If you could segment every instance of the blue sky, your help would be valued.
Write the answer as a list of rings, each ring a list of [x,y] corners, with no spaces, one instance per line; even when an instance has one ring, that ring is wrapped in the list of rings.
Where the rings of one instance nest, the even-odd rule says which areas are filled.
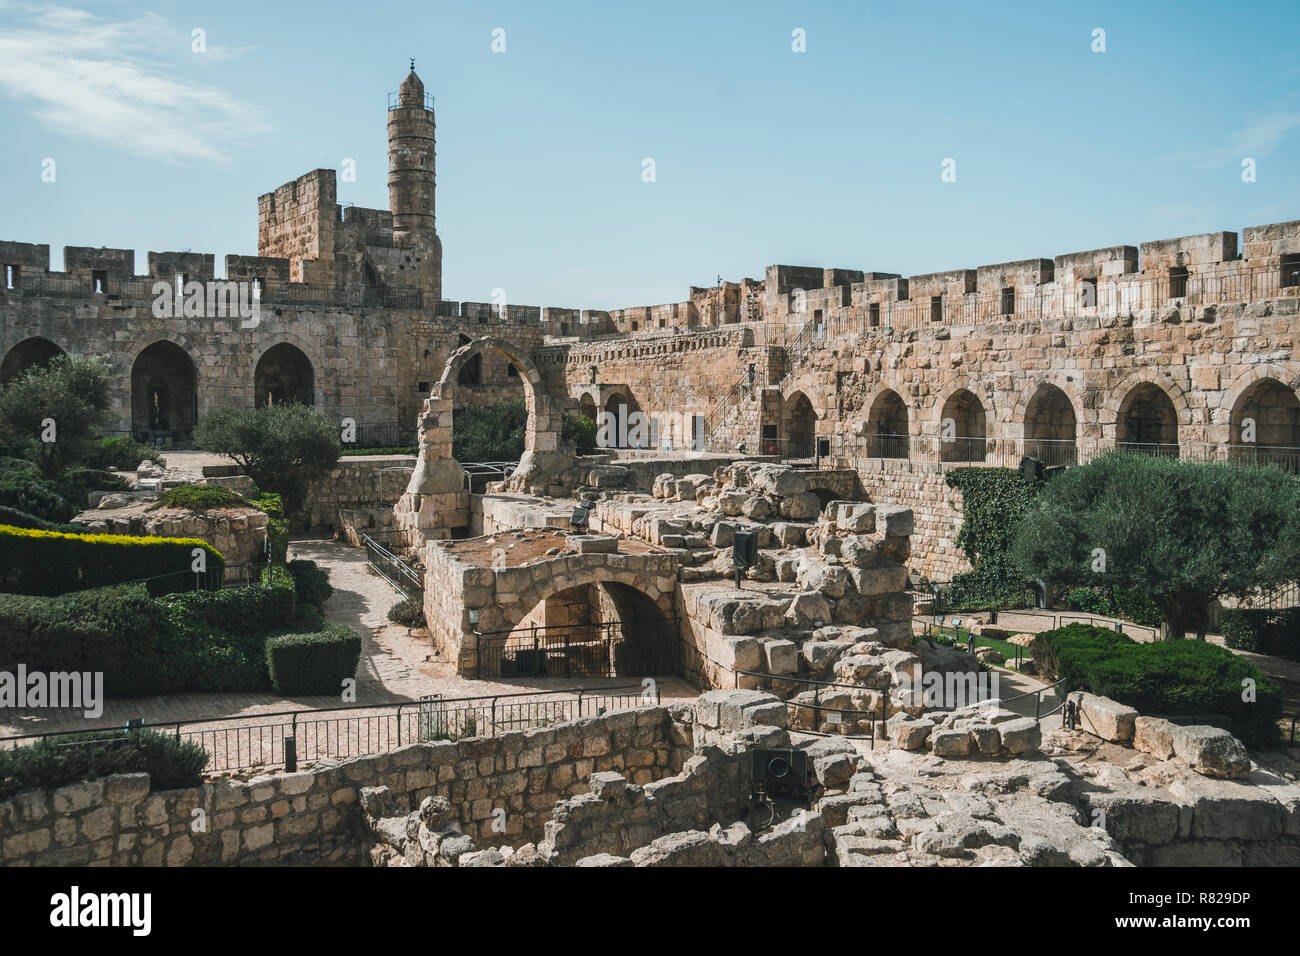
[[[438,102],[438,230],[444,242],[444,297],[486,301],[497,287],[514,303],[602,309],[682,300],[691,286],[761,275],[769,263],[817,265],[914,274],[1300,218],[1300,3],[1157,3],[491,2],[142,4],[69,0],[62,6],[0,0],[0,239],[50,243],[56,268],[65,245],[135,247],[139,273],[149,249],[216,253],[256,253],[256,197],[311,169],[356,160],[357,182],[339,184],[339,201],[386,209],[386,93],[397,88],[410,57]],[[1242,159],[1256,160],[1257,181],[1242,183]],[[941,163],[955,159],[957,182],[941,182]],[[491,51],[493,29],[505,29],[506,52]],[[193,29],[205,30],[206,53],[192,52]],[[41,182],[44,159],[56,161],[56,182]],[[655,183],[641,181],[645,158],[655,160]],[[1092,52],[1096,28],[1105,30],[1106,53]],[[806,53],[791,50],[796,28],[806,34]]]

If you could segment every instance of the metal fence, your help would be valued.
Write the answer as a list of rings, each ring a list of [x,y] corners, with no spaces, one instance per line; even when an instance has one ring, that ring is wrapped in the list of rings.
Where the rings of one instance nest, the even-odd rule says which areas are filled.
[[[678,676],[681,671],[677,617],[650,620],[610,621],[558,626],[536,626],[505,631],[474,632],[477,638],[476,660],[478,677],[512,676],[589,677]]]
[[[491,696],[444,699],[440,694],[415,701],[359,707],[355,705],[204,720],[132,724],[202,746],[209,756],[204,772],[213,773],[253,769],[292,768],[326,758],[339,759],[389,751],[412,743],[490,736],[600,715],[612,710],[658,705],[660,699],[657,687],[652,695],[639,686],[623,686],[527,692]],[[113,733],[112,728],[0,737],[0,749],[11,749],[47,740],[57,744],[86,734]]]
[[[740,688],[741,677],[759,678],[762,684],[780,683],[800,688],[791,699],[785,699],[789,727],[806,733],[829,734],[870,740],[873,750],[875,739],[875,722],[885,720],[883,698],[878,709],[871,709],[837,706],[855,694],[864,695],[873,691],[861,686],[743,670],[735,670],[735,687]]]
[[[424,590],[422,577],[416,570],[404,562],[385,546],[374,539],[370,534],[362,532],[359,536],[367,554],[367,562],[375,571],[409,599],[422,603]]]
[[[356,423],[353,440],[342,443],[344,450],[371,448],[407,448],[416,445],[417,439],[416,431],[411,423]]]

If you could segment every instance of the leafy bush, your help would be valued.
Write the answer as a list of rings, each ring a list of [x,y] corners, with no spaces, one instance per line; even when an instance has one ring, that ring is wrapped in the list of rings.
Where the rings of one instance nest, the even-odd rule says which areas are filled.
[[[329,573],[312,561],[303,559],[297,559],[288,563],[287,568],[294,581],[299,602],[307,602],[322,611],[326,601],[334,592],[329,580]]]
[[[157,595],[193,586],[193,549],[200,548],[207,552],[208,567],[219,576],[224,563],[221,554],[205,542],[196,538],[170,538],[96,534],[76,534],[0,525],[0,589],[15,593],[52,595],[146,579],[150,592]]]
[[[11,527],[80,534],[85,532],[85,526],[68,523],[58,523],[49,521],[16,509],[0,505],[0,525],[6,525]]]
[[[233,634],[246,635],[264,634],[289,625],[295,618],[296,598],[293,578],[283,567],[273,566],[264,571],[262,584],[208,591],[192,591],[167,595],[160,600],[178,626],[183,622],[198,623]]]
[[[148,509],[153,510],[165,507],[172,508],[182,508],[195,511],[226,508],[249,507],[250,503],[244,498],[228,488],[217,485],[202,485],[186,484],[163,490],[159,495],[158,501]]]
[[[113,468],[123,471],[135,472],[141,462],[147,460],[161,465],[164,460],[158,451],[127,436],[102,438],[86,460],[86,464],[93,468],[104,469]]]
[[[98,448],[97,432],[110,419],[110,390],[115,379],[111,360],[106,357],[70,357],[61,355],[52,359],[47,366],[30,368],[0,390],[0,441],[22,450],[23,456],[36,463],[43,478],[52,480],[70,466],[89,459]],[[49,418],[58,424],[52,441],[43,440]]]
[[[129,482],[121,475],[104,470],[79,466],[65,469],[55,482],[56,490],[62,498],[79,511],[88,506],[90,491],[124,491],[130,488]]]
[[[1069,589],[1065,598],[1066,608],[1105,617],[1114,617],[1148,627],[1158,627],[1165,620],[1157,605],[1142,593],[1116,588],[1074,587]]]
[[[421,603],[408,598],[398,602],[387,613],[389,620],[408,627],[422,627],[426,623]]]
[[[1234,733],[1250,746],[1269,746],[1276,740],[1283,701],[1276,686],[1255,667],[1222,647],[1201,642],[1175,641],[1142,644],[1111,630],[1077,623],[1038,635],[1031,648],[1040,675],[1049,680],[1061,679],[1060,694],[1082,689],[1127,704],[1147,716],[1225,714],[1232,718]],[[1256,701],[1243,702],[1243,681],[1254,681]]]
[[[597,429],[595,421],[586,415],[566,415],[562,418],[561,429],[561,442],[573,445],[578,455],[587,455],[594,454],[597,450]]]
[[[1221,615],[1221,631],[1226,644],[1230,648],[1286,657],[1295,660],[1300,660],[1300,607],[1276,610],[1260,609],[1225,609]]]
[[[29,462],[26,469],[10,468],[0,471],[0,506],[9,507],[49,522],[60,523],[69,521],[80,509],[63,497],[54,482],[41,478],[34,467]]]
[[[361,639],[352,629],[328,623],[323,630],[312,633],[279,635],[269,638],[266,643],[266,663],[272,685],[278,693],[287,695],[338,694],[341,690],[343,680],[355,676],[361,648]]]
[[[281,496],[273,493],[263,493],[255,489],[254,494],[247,497],[248,502],[268,515],[267,535],[270,548],[270,561],[274,564],[284,564],[287,554],[289,535],[289,527],[284,512]]]
[[[159,791],[197,786],[202,782],[201,774],[210,757],[200,744],[176,739],[173,735],[143,729],[126,732],[114,730],[43,739],[30,746],[0,751],[0,799],[31,788],[49,788],[116,774],[145,772],[150,776],[152,788]]]
[[[516,461],[524,452],[528,411],[523,397],[504,400],[491,407],[465,408],[456,411],[453,423],[453,457],[459,462],[492,461]]]

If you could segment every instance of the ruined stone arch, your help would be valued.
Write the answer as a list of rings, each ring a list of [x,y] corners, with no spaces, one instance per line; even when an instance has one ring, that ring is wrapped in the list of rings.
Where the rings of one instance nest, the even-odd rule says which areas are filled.
[[[519,370],[528,412],[525,451],[552,451],[559,447],[559,416],[544,388],[540,370],[524,350],[495,336],[485,336],[462,345],[449,355],[441,376],[431,392],[431,398],[454,401],[461,370],[488,349],[497,353]]]
[[[868,458],[908,458],[911,438],[917,424],[901,393],[888,386],[882,386],[873,395],[867,406],[868,411],[864,432],[866,439]]]
[[[962,462],[981,462],[985,459],[989,434],[988,417],[985,407],[979,396],[967,388],[955,388],[948,395],[941,406],[937,426],[937,440],[941,461]]]
[[[0,385],[6,384],[21,373],[34,366],[46,367],[54,358],[68,354],[62,348],[50,339],[39,335],[26,337],[10,345],[3,353],[3,361],[0,365]]]
[[[782,399],[780,426],[780,437],[783,441],[783,455],[787,458],[813,458],[816,452],[815,445],[818,415],[813,403],[803,390],[795,390]]]

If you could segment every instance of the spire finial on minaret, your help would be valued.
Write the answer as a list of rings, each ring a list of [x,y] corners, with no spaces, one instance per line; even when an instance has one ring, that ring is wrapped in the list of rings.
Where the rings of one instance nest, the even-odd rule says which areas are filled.
[[[415,60],[414,58],[410,58],[410,69],[413,73],[414,69]]]

